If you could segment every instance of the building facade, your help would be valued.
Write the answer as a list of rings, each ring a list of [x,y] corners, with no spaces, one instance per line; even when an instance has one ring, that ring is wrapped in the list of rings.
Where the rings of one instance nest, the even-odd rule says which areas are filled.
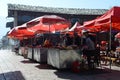
[[[72,25],[73,24],[77,21],[81,24],[83,24],[84,21],[86,21],[94,19],[99,16],[100,16],[106,12],[108,10],[104,9],[84,9],[68,8],[57,8],[49,7],[33,6],[26,5],[12,4],[8,4],[8,18],[11,17],[15,18],[14,19],[14,22],[8,22],[6,25],[6,27],[13,28],[13,27],[21,25],[37,17],[39,17],[45,15],[57,15],[62,17],[70,21],[71,21]]]

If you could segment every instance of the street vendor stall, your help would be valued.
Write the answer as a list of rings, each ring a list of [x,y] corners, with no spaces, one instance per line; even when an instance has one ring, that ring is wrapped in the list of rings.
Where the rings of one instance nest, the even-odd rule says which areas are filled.
[[[31,59],[32,60],[33,60],[33,56],[34,52],[33,53],[33,48],[28,47],[28,53],[27,58]]]
[[[23,51],[23,47],[20,47],[19,50],[19,55],[22,55],[23,53],[22,49]]]
[[[34,52],[33,56],[34,58],[33,59],[38,62],[43,63],[47,63],[47,55],[48,49],[46,48],[33,48]]]
[[[48,49],[48,58],[47,56],[48,60],[47,58],[47,64],[51,65],[56,68],[60,69],[65,68],[71,68],[72,63],[77,60],[80,60],[80,56],[79,52],[81,51],[77,50],[67,50],[53,49]]]

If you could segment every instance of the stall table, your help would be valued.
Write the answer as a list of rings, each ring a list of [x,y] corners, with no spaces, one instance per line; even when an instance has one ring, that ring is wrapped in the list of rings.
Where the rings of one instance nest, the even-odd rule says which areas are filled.
[[[48,49],[48,51],[47,64],[48,64],[54,67],[59,69],[66,68],[71,68],[72,63],[77,60],[78,60],[82,59],[80,57],[79,51],[80,52],[79,50],[67,50],[53,49]]]
[[[47,55],[48,49],[46,48],[33,48],[34,52],[33,56],[34,58],[33,59],[38,62],[43,63],[47,63]]]
[[[33,57],[34,52],[33,54],[33,48],[28,47],[28,53],[27,58],[32,59],[30,60],[34,60],[34,55]]]

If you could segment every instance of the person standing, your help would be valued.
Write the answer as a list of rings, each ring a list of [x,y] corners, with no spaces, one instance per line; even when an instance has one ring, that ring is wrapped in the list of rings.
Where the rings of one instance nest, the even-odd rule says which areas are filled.
[[[83,56],[84,54],[87,58],[88,66],[89,69],[93,68],[93,65],[91,61],[93,59],[91,58],[92,56],[96,57],[95,54],[95,49],[96,51],[95,44],[95,43],[91,38],[88,31],[83,31],[82,34],[82,44],[83,48],[82,46]]]

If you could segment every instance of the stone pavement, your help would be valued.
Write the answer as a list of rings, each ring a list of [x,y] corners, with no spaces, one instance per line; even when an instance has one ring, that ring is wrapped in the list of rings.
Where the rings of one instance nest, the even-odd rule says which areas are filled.
[[[14,52],[9,51],[11,50],[0,50],[0,80],[120,80],[120,67],[112,66],[112,70],[109,69],[109,66],[103,66],[103,69],[99,69],[92,71],[86,71],[78,73],[73,73],[72,71],[68,70],[58,70],[54,68],[53,68],[50,66],[45,64],[41,64],[33,62],[27,59],[25,59],[21,56],[19,55],[15,55]]]

